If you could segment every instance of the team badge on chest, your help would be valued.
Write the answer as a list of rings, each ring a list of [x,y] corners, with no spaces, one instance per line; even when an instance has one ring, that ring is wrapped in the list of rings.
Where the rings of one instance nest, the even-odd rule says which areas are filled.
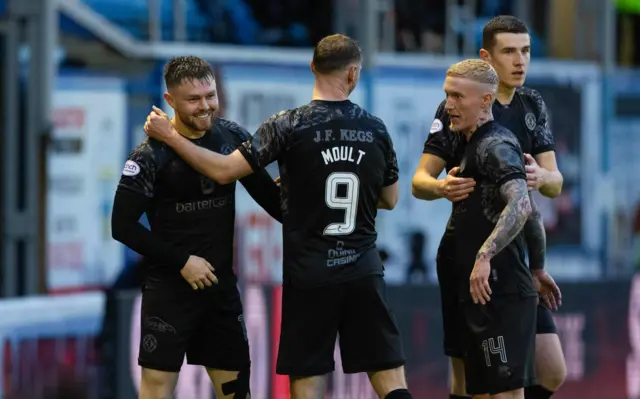
[[[535,129],[536,125],[536,119],[532,113],[527,113],[525,117],[525,123],[527,128],[531,131],[532,131]]]

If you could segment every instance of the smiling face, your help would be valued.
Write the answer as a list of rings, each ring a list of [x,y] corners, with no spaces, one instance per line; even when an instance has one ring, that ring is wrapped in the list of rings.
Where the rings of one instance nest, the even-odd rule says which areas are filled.
[[[201,133],[211,129],[215,115],[219,105],[215,81],[212,75],[211,76],[199,79],[185,79],[179,84],[170,88],[165,94],[165,98],[170,106],[174,109],[176,119],[195,133]]]

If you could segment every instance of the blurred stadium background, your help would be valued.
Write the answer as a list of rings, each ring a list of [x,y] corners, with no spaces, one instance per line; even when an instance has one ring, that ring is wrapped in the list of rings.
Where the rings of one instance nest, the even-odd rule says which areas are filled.
[[[401,170],[402,196],[397,209],[379,216],[379,249],[385,255],[390,297],[406,340],[408,378],[417,398],[445,398],[449,365],[441,350],[439,299],[435,278],[434,255],[449,212],[447,201],[421,202],[410,197],[410,182],[442,91],[445,68],[458,59],[477,55],[483,24],[494,15],[509,13],[525,19],[533,33],[533,60],[527,84],[541,91],[551,113],[559,164],[565,179],[563,194],[555,200],[541,199],[549,239],[548,268],[562,284],[566,304],[556,316],[568,366],[568,378],[558,399],[640,399],[640,156],[640,73],[632,68],[640,66],[640,0],[151,0],[0,0],[1,114],[1,154],[0,381],[0,399],[77,398],[136,398],[140,372],[136,363],[140,304],[138,278],[145,261],[110,238],[110,212],[114,192],[126,154],[144,137],[142,126],[152,104],[164,105],[161,65],[175,55],[199,55],[214,64],[223,92],[223,114],[252,131],[270,114],[308,102],[313,80],[308,68],[313,43],[328,34],[341,31],[359,39],[367,56],[364,77],[352,99],[383,118],[394,139]],[[273,375],[279,325],[281,243],[280,228],[238,186],[236,265],[241,278],[253,365],[252,382],[253,399],[286,399],[287,380]],[[337,364],[328,399],[374,399],[364,375],[344,376]],[[176,395],[180,399],[214,398],[204,371],[184,366]]]

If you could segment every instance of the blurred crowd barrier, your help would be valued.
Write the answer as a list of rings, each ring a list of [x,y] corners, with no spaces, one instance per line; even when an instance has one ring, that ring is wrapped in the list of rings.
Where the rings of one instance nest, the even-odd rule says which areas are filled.
[[[537,61],[532,64],[527,84],[541,92],[548,106],[552,128],[556,138],[558,164],[564,176],[564,192],[556,199],[537,198],[543,213],[548,235],[548,268],[560,279],[591,279],[632,274],[639,264],[640,200],[640,159],[634,154],[640,146],[640,80],[637,75],[622,73],[613,77],[612,90],[622,93],[616,99],[617,108],[606,106],[603,85],[603,77],[596,66],[582,63]],[[135,262],[137,256],[112,240],[109,228],[112,199],[127,153],[144,138],[142,127],[152,104],[164,106],[161,67],[148,75],[125,78],[64,70],[58,79],[54,99],[54,130],[48,160],[47,256],[48,286],[51,292],[56,292],[109,285],[124,265]],[[435,253],[450,212],[450,204],[444,200],[429,202],[416,200],[411,196],[410,181],[417,165],[437,107],[443,98],[442,84],[446,68],[456,60],[421,56],[382,55],[378,57],[371,85],[361,83],[351,98],[383,118],[393,138],[400,168],[401,196],[399,204],[392,212],[380,211],[378,221],[379,249],[385,253],[387,277],[392,284],[410,281],[435,282]],[[252,58],[235,50],[229,57],[211,61],[216,65],[225,94],[225,116],[253,131],[272,113],[304,104],[310,100],[313,81],[308,65],[309,52],[269,50],[268,57]],[[240,274],[252,283],[276,283],[280,281],[282,260],[280,226],[258,207],[240,186],[237,201],[237,254]],[[373,102],[368,105],[366,92],[371,90]],[[268,168],[274,176],[278,174],[276,164]],[[408,270],[418,270],[417,280]]]
[[[137,361],[140,327],[140,291],[123,291],[109,294],[87,293],[52,297],[42,297],[0,302],[0,398],[135,399],[139,388],[140,370]],[[563,284],[564,305],[555,316],[568,368],[568,380],[557,395],[558,399],[640,399],[640,274],[630,281],[580,282]],[[442,329],[438,289],[434,286],[418,287],[392,287],[388,288],[388,297],[402,332],[407,360],[406,367],[408,381],[414,395],[421,398],[444,397],[448,394],[448,361],[442,352]],[[251,381],[252,397],[256,399],[288,399],[287,378],[275,375],[275,361],[278,347],[281,301],[281,286],[248,284],[243,286],[246,326],[250,342],[252,363]],[[376,399],[365,374],[346,375],[342,372],[338,346],[335,347],[336,370],[330,377],[328,399]],[[183,365],[176,393],[176,399],[214,399],[211,385],[203,368]]]

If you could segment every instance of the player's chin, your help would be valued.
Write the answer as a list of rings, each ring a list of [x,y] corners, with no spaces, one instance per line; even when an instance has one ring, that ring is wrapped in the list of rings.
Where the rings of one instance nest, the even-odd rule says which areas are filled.
[[[508,83],[511,87],[518,88],[524,85],[526,78],[526,74],[522,73],[523,74],[513,74],[509,82]]]
[[[458,117],[456,117],[450,116],[449,130],[453,132],[458,132],[460,129],[460,122],[458,121]]]
[[[194,117],[192,119],[192,123],[196,129],[197,130],[201,131],[205,131],[211,129],[213,122],[213,118],[214,118],[213,114],[208,117],[203,119],[204,118]]]

